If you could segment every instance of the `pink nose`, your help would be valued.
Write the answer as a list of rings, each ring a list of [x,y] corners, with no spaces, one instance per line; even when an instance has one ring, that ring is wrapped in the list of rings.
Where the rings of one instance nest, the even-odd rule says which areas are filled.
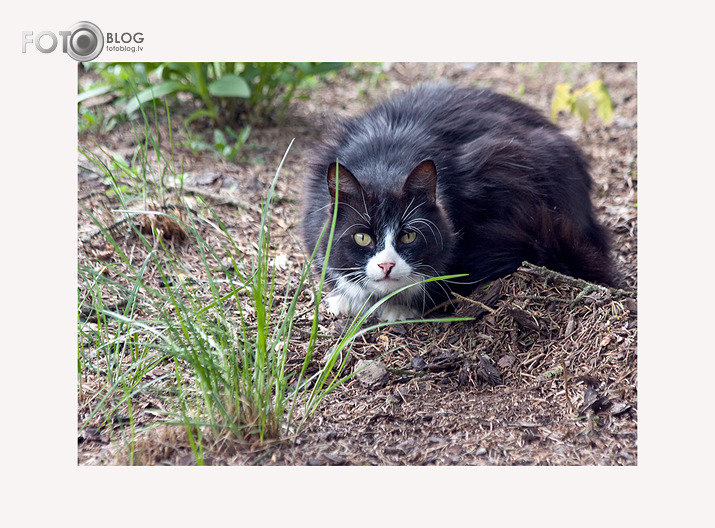
[[[386,277],[389,276],[391,270],[394,266],[395,264],[391,262],[384,262],[386,263],[382,263],[378,264],[378,268],[379,266],[383,271]]]

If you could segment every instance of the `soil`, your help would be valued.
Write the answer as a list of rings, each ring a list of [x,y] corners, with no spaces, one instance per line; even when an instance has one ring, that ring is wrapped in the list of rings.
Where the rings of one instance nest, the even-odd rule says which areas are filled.
[[[279,179],[273,216],[275,252],[290,269],[299,269],[304,259],[298,243],[300,185],[305,155],[330,117],[355,115],[388,95],[422,81],[442,79],[461,85],[482,86],[515,96],[549,114],[555,85],[567,81],[577,88],[601,77],[613,100],[615,119],[607,126],[594,115],[586,122],[562,112],[558,124],[581,146],[590,162],[595,183],[593,198],[599,217],[612,233],[615,259],[623,279],[619,289],[597,287],[529,265],[458,302],[455,315],[476,318],[469,322],[398,325],[374,331],[357,342],[346,368],[380,362],[330,393],[301,433],[262,445],[223,441],[207,447],[205,464],[223,465],[638,465],[637,341],[637,70],[633,63],[545,64],[396,63],[382,66],[379,74],[366,64],[353,67],[303,90],[292,102],[282,123],[254,127],[238,161],[232,162],[211,153],[192,153],[181,130],[174,131],[174,156],[188,174],[185,191],[209,201],[242,249],[250,253],[260,216],[255,205],[261,202],[289,143],[295,138]],[[134,404],[138,463],[152,465],[191,465],[196,463],[182,428],[156,424],[158,402],[140,397]],[[78,208],[79,262],[95,266],[113,257],[100,237],[90,237],[96,230],[87,209],[107,225],[119,219],[118,205],[102,179],[80,168]],[[127,464],[129,460],[121,435],[127,426],[120,418],[102,426],[103,416],[98,416],[78,433],[78,464]],[[135,133],[127,122],[105,132],[94,129],[80,135],[80,146],[104,156],[120,155],[130,160],[136,149]],[[91,396],[99,391],[103,381],[84,371],[78,405],[79,424],[91,413]],[[346,322],[321,310],[321,333],[338,337]],[[177,250],[189,269],[202,267],[195,252],[177,242]],[[297,366],[304,343],[299,335],[291,348]],[[172,124],[193,108],[172,109]],[[331,338],[322,339],[318,358],[329,349]],[[305,297],[298,312],[309,311],[312,299]],[[109,100],[89,102],[110,111]],[[307,327],[310,321],[305,317],[295,323]]]

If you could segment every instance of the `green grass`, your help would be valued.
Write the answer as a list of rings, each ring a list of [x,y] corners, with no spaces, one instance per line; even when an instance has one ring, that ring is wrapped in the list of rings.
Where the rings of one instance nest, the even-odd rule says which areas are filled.
[[[78,96],[79,130],[84,133],[93,129],[110,130],[120,123],[140,116],[144,109],[161,101],[176,103],[178,94],[182,96],[181,109],[196,109],[182,119],[189,132],[197,137],[191,141],[191,148],[215,153],[229,160],[236,160],[253,126],[265,121],[282,122],[290,102],[299,95],[299,89],[348,66],[348,63],[310,62],[205,62],[113,63],[96,62],[83,64],[92,74],[83,79]],[[190,125],[198,120],[208,123],[212,129],[201,134],[190,131]],[[92,105],[96,97],[111,98],[111,112]],[[186,104],[186,99],[190,99],[192,104]]]
[[[379,304],[362,311],[333,345],[322,367],[315,371],[314,354],[322,342],[318,332],[318,309],[323,293],[325,268],[316,281],[309,270],[314,254],[296,271],[277,271],[274,263],[275,251],[271,242],[271,208],[286,153],[263,203],[254,255],[245,255],[217,212],[199,198],[197,209],[189,208],[179,189],[167,189],[166,178],[179,178],[172,155],[173,147],[165,154],[145,113],[142,126],[134,128],[137,150],[131,161],[119,160],[80,149],[87,161],[85,169],[99,173],[107,182],[125,220],[108,229],[95,211],[83,209],[97,227],[96,239],[102,239],[113,257],[101,264],[81,252],[78,267],[78,370],[79,398],[84,417],[79,429],[107,428],[124,443],[130,464],[138,462],[136,406],[150,398],[160,401],[165,412],[156,422],[184,427],[197,463],[204,464],[206,449],[221,441],[260,444],[298,434],[314,414],[328,394],[354,375],[344,370],[354,339],[387,323],[365,326]],[[300,293],[310,289],[315,301],[309,313],[310,331],[296,329]],[[306,343],[302,364],[289,366],[292,341]],[[201,265],[194,270],[184,257],[188,250]],[[324,229],[330,251],[335,224]],[[166,235],[170,225],[173,238]]]
[[[307,284],[308,266],[303,267],[293,296],[285,295],[280,303],[275,298],[276,278],[275,269],[271,264],[269,209],[274,187],[270,191],[263,208],[257,257],[251,262],[245,262],[229,232],[207,204],[203,204],[224,236],[224,249],[231,261],[230,270],[201,234],[191,211],[179,216],[162,212],[126,209],[131,201],[116,184],[112,186],[126,214],[162,216],[179,226],[198,253],[205,277],[190,276],[174,247],[154,228],[151,233],[144,233],[130,219],[126,226],[143,247],[146,257],[139,263],[133,262],[113,235],[96,220],[97,226],[120,260],[108,273],[83,265],[79,265],[80,287],[79,294],[80,316],[78,329],[80,392],[83,373],[90,371],[101,376],[105,387],[94,396],[93,410],[84,423],[89,423],[96,413],[102,413],[110,421],[120,409],[131,414],[127,406],[142,392],[151,391],[174,407],[165,420],[185,425],[195,447],[196,460],[201,464],[203,429],[223,434],[229,432],[240,440],[256,437],[260,441],[281,436],[286,401],[286,361],[298,295]],[[144,381],[145,374],[160,364],[171,366],[171,372],[162,383]],[[88,157],[113,182],[117,179],[106,164],[98,164],[95,156]],[[149,269],[159,276],[162,287],[154,286],[146,277]],[[135,178],[143,182],[141,169]],[[234,311],[225,307],[233,300]]]

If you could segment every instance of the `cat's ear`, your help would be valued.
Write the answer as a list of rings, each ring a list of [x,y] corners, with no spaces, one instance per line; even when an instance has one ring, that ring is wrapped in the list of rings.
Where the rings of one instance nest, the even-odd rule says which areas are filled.
[[[335,203],[336,185],[336,180],[338,181],[337,185],[339,194],[339,201],[345,201],[348,195],[353,195],[360,196],[362,192],[362,188],[356,178],[342,165],[332,163],[328,168],[327,179],[328,187],[331,197],[332,202]]]
[[[434,203],[436,199],[437,171],[434,162],[430,159],[426,159],[419,164],[409,175],[403,187],[403,193],[408,194],[417,194],[424,195],[430,202]]]

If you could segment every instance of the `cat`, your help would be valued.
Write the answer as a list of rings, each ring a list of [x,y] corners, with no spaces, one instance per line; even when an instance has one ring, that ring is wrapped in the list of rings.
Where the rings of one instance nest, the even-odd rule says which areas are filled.
[[[337,315],[355,314],[401,288],[434,277],[465,273],[466,277],[415,285],[386,300],[377,308],[377,315],[386,322],[418,318],[428,309],[452,297],[450,291],[466,295],[478,286],[513,272],[525,261],[598,283],[609,284],[615,279],[607,230],[596,221],[590,197],[592,183],[587,162],[577,145],[537,110],[510,97],[486,89],[466,88],[443,84],[421,84],[374,107],[361,116],[337,122],[311,152],[303,188],[302,224],[305,247],[311,255],[326,224],[329,230],[336,198],[338,202],[336,225],[325,279],[331,290],[325,299],[329,313]],[[328,236],[326,231],[318,246],[314,263],[317,270],[324,264]]]

